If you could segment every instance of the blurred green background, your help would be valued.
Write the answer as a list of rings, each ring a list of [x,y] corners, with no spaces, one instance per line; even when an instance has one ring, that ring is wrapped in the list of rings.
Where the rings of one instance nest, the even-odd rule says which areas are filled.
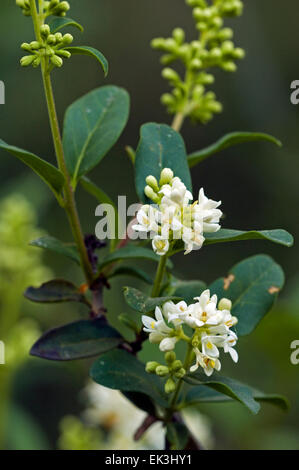
[[[218,99],[224,104],[224,112],[205,127],[186,124],[182,130],[189,152],[208,145],[229,131],[261,131],[271,133],[284,143],[282,150],[266,143],[254,143],[233,148],[208,160],[193,170],[194,194],[202,185],[215,200],[221,199],[226,218],[225,226],[230,228],[251,229],[285,228],[297,238],[299,194],[298,187],[299,109],[290,103],[290,82],[299,78],[296,51],[299,35],[297,24],[299,9],[297,0],[290,0],[282,5],[280,0],[246,0],[243,17],[232,21],[236,44],[246,50],[246,59],[240,63],[237,73],[231,75],[217,70],[215,87]],[[105,81],[97,63],[87,58],[76,56],[52,75],[61,123],[65,109],[74,100],[95,87],[110,83],[126,88],[132,97],[131,115],[127,128],[116,146],[92,174],[93,180],[116,199],[118,195],[128,195],[128,203],[136,202],[133,171],[124,151],[125,145],[137,146],[140,125],[147,121],[171,122],[158,100],[168,86],[161,77],[160,54],[150,49],[149,42],[156,36],[168,36],[174,27],[180,26],[186,29],[188,39],[194,38],[194,26],[190,9],[183,0],[71,0],[71,17],[80,21],[85,27],[83,35],[74,31],[77,44],[91,45],[101,50],[110,61],[110,74]],[[216,449],[299,449],[299,367],[290,364],[290,343],[299,336],[298,244],[291,249],[260,242],[248,242],[207,247],[191,257],[179,256],[176,261],[178,275],[191,279],[204,279],[209,282],[223,274],[236,262],[255,253],[268,253],[281,264],[286,273],[286,286],[274,311],[262,323],[254,334],[239,341],[240,363],[230,371],[233,376],[267,391],[281,393],[289,398],[292,406],[288,415],[265,405],[258,417],[253,417],[237,405],[219,405],[202,407],[205,414],[212,417]],[[20,68],[20,43],[33,39],[31,21],[22,16],[12,0],[1,0],[0,79],[6,84],[6,104],[0,107],[1,139],[27,149],[53,162],[53,151],[39,70]],[[16,374],[13,389],[13,401],[23,413],[34,418],[32,437],[28,442],[11,432],[14,437],[6,446],[14,448],[55,448],[58,435],[58,423],[65,414],[76,414],[83,407],[77,396],[86,379],[87,363],[61,364],[47,363],[31,358]],[[63,212],[58,208],[47,189],[20,163],[2,151],[0,157],[0,198],[16,193],[23,194],[33,205],[38,215],[38,226],[52,235],[70,241],[70,234]],[[82,312],[72,307],[37,308],[24,301],[21,315],[33,315],[43,330],[77,318]],[[114,282],[105,299],[112,323],[117,326],[117,317],[124,309],[120,287],[134,281],[122,278]],[[80,192],[78,202],[85,232],[93,234],[96,221],[94,200]],[[48,255],[43,258],[59,278],[73,276],[74,270],[64,259]],[[19,412],[13,421],[18,429],[23,418]],[[230,366],[227,362],[224,371],[228,375]],[[43,440],[38,425],[42,428]]]

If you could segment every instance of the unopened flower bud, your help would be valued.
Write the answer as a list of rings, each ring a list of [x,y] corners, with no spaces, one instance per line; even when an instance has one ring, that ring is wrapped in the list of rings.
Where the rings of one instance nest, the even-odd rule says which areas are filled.
[[[56,43],[56,39],[55,35],[51,34],[47,37],[47,43],[51,45],[57,44]]]
[[[159,363],[154,361],[149,361],[151,362],[147,362],[146,367],[146,372],[151,373],[155,373],[157,368],[159,365]]]
[[[169,168],[164,168],[161,172],[160,176],[160,180],[159,182],[160,186],[162,186],[166,184],[170,183],[174,176],[174,175],[173,171]]]
[[[167,363],[172,364],[176,359],[176,355],[174,351],[170,351],[165,354],[165,359]]]
[[[185,34],[183,29],[181,28],[176,28],[175,30],[174,28],[172,35],[173,33],[173,38],[175,39],[178,44],[182,44],[185,38]]]
[[[48,37],[50,33],[50,29],[49,25],[45,24],[43,24],[40,28],[40,32],[42,37],[45,38],[47,38]]]
[[[153,175],[149,175],[148,177],[147,175],[146,181],[147,185],[148,185],[156,192],[158,192],[160,188],[159,188],[157,180]]]
[[[167,366],[159,365],[156,369],[155,371],[158,376],[163,377],[167,376],[169,373],[169,368]]]
[[[73,37],[72,35],[68,33],[69,34],[65,34],[62,39],[62,43],[65,45],[68,45],[72,43],[74,38]]]
[[[175,373],[175,377],[179,379],[183,378],[185,376],[186,372],[187,371],[183,368],[180,369],[180,370]]]
[[[25,56],[21,58],[20,62],[21,66],[25,67],[30,66],[35,59],[36,57],[36,55],[27,55],[29,56]]]
[[[26,51],[31,52],[32,49],[30,44],[28,43],[22,43],[21,45],[21,49],[25,50]]]
[[[144,190],[145,195],[154,202],[157,203],[159,202],[159,198],[155,191],[149,186],[147,185]]]
[[[172,365],[171,369],[176,372],[180,370],[182,367],[182,362],[179,360],[175,360],[172,364]]]
[[[220,310],[228,310],[230,311],[232,307],[232,303],[230,299],[224,298],[223,298],[219,301],[218,308]]]
[[[39,42],[37,41],[32,41],[30,44],[30,46],[32,50],[36,50],[40,49],[41,46]]]
[[[166,79],[174,82],[178,82],[180,79],[178,74],[177,73],[177,72],[170,68],[164,68],[162,72],[162,77]]]
[[[169,394],[174,392],[176,387],[174,380],[171,378],[169,378],[166,383],[164,388],[166,393]]]
[[[61,67],[63,65],[63,61],[60,57],[55,54],[51,56],[50,59],[53,65],[57,67]]]

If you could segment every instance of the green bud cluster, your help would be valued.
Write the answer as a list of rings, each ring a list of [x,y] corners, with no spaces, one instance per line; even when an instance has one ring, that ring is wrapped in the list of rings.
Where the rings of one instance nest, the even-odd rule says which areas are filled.
[[[180,28],[175,28],[170,39],[159,38],[152,40],[152,47],[165,52],[161,59],[162,64],[166,66],[162,72],[162,76],[169,82],[173,92],[164,94],[161,100],[171,114],[181,113],[184,117],[189,116],[192,121],[200,122],[204,124],[211,120],[215,114],[222,112],[222,105],[217,101],[214,93],[205,88],[214,82],[214,76],[207,71],[213,67],[219,67],[225,71],[232,72],[236,70],[236,61],[242,59],[245,54],[243,49],[235,46],[232,40],[233,32],[231,28],[224,27],[224,17],[238,16],[242,14],[243,4],[241,0],[185,0],[193,9],[193,16],[196,23],[196,27],[199,32],[199,38],[189,43],[185,41],[185,32]],[[182,62],[186,70],[184,79],[173,69],[168,66],[176,61]]]
[[[167,395],[175,391],[176,385],[175,379],[181,379],[185,376],[186,372],[181,361],[176,359],[176,354],[172,351],[170,351],[165,354],[165,360],[167,365],[162,365],[155,361],[151,361],[146,364],[146,370],[148,373],[155,374],[160,377],[167,378],[164,388]]]
[[[61,67],[63,64],[63,58],[71,58],[71,53],[64,49],[72,43],[74,37],[70,34],[63,35],[59,32],[52,34],[49,25],[45,24],[40,27],[41,41],[33,41],[30,43],[22,43],[21,48],[30,54],[23,57],[20,62],[22,66],[31,66],[36,67],[40,65],[42,57],[46,57],[52,67]]]
[[[53,0],[48,1],[44,1],[42,15],[43,13],[44,18],[51,15],[63,17],[66,16],[67,11],[70,9],[70,5],[68,1]],[[31,16],[30,0],[16,0],[16,5],[20,7],[22,11],[25,16]]]
[[[146,196],[154,202],[154,203],[159,204],[161,200],[162,196],[158,193],[163,185],[171,183],[172,179],[174,178],[174,174],[172,170],[168,168],[164,168],[161,172],[159,182],[158,181],[153,175],[149,175],[146,179],[146,185],[144,191]]]

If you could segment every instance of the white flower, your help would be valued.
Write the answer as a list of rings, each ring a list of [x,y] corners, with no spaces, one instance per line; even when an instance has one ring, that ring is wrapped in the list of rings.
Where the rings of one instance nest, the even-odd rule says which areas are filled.
[[[217,298],[216,294],[210,297],[210,290],[205,290],[200,297],[194,299],[198,301],[195,303],[190,305],[186,314],[185,319],[185,323],[189,325],[190,327],[195,328],[199,327],[206,326],[218,325],[221,318],[220,313],[217,309]]]
[[[158,222],[159,213],[157,209],[152,206],[148,205],[143,205],[140,209],[137,214],[137,219],[138,223],[137,225],[133,225],[133,230],[143,232],[147,232],[152,231],[156,232],[158,231],[158,227],[157,220]]]
[[[160,235],[156,235],[152,241],[153,250],[154,250],[158,255],[163,256],[168,252],[169,248],[169,241],[162,236]]]
[[[236,344],[238,339],[236,334],[234,332],[230,331],[230,333],[226,338],[223,344],[224,351],[225,353],[229,353],[233,361],[236,363],[238,362],[238,355],[237,351],[233,348]]]
[[[167,301],[163,306],[163,313],[168,322],[172,322],[175,326],[177,326],[183,323],[183,314],[187,311],[188,307],[185,301],[180,301],[179,303],[175,304],[171,301]]]
[[[199,368],[197,367],[202,367],[204,371],[207,376],[211,376],[215,370],[219,372],[221,368],[221,364],[218,358],[214,357],[215,358],[202,354],[198,348],[194,348],[194,351],[196,356],[196,360],[195,364],[191,367],[190,368],[190,372],[194,372]]]
[[[169,184],[163,185],[160,192],[163,196],[162,200],[162,204],[170,205],[175,204],[180,206],[187,205],[189,201],[193,199],[193,196],[190,191],[188,191],[186,187],[179,177],[174,177],[172,180],[171,185]]]
[[[173,350],[178,339],[177,337],[173,335],[174,331],[172,328],[168,327],[165,321],[162,313],[159,307],[156,307],[155,312],[155,320],[151,317],[143,315],[142,317],[142,321],[144,325],[144,331],[149,333],[149,338],[150,342],[159,345],[161,351],[168,351]]]
[[[223,338],[218,336],[214,336],[204,335],[201,337],[202,349],[202,353],[206,356],[208,356],[214,358],[218,358],[219,356],[219,350],[216,345],[220,345],[223,344]]]
[[[203,233],[217,232],[220,228],[219,221],[222,215],[222,211],[217,208],[221,205],[221,201],[217,202],[207,198],[204,193],[204,189],[202,187],[199,192],[198,200],[198,204],[194,205],[193,212],[195,221],[198,219],[203,221]]]

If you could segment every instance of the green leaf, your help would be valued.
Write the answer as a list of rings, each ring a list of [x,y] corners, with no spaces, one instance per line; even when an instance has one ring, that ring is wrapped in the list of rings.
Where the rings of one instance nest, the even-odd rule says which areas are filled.
[[[96,59],[101,65],[102,68],[104,72],[105,78],[108,74],[109,66],[106,58],[101,52],[94,48],[89,46],[70,46],[72,47],[67,47],[64,49],[68,51],[73,55],[86,55]]]
[[[188,429],[185,425],[184,423],[178,422],[170,422],[169,424],[168,422],[166,429],[167,431],[166,436],[168,440],[171,444],[171,450],[184,450],[188,442],[190,434]]]
[[[206,289],[206,284],[203,282],[198,280],[182,281],[178,279],[173,278],[173,279],[165,291],[168,295],[172,295],[184,299],[187,304],[192,303],[194,298],[200,296],[202,292]]]
[[[183,403],[178,408],[185,408],[191,406],[195,406],[202,403],[218,403],[231,402],[236,401],[229,396],[222,393],[213,388],[211,388],[201,385],[197,386],[192,386],[188,391]],[[252,395],[255,401],[261,403],[265,402],[276,406],[282,410],[287,411],[289,407],[289,404],[286,398],[282,396],[274,394],[266,394],[262,392],[256,390],[250,387],[247,387],[251,389]]]
[[[73,178],[73,184],[75,185],[79,179],[99,163],[117,141],[125,126],[129,115],[129,94],[124,90],[114,86],[105,86],[92,91],[75,102],[69,107],[66,113],[64,123],[63,143],[64,147],[66,161],[68,169]]]
[[[34,302],[43,303],[49,303],[72,302],[70,301],[85,303],[87,302],[85,297],[73,283],[66,280],[60,279],[55,279],[42,284],[39,288],[29,287],[24,294],[27,299]]]
[[[30,245],[63,255],[69,258],[73,261],[80,265],[80,259],[78,251],[74,245],[64,243],[57,239],[53,237],[49,236],[44,236],[30,242]]]
[[[16,157],[33,170],[50,188],[53,192],[56,198],[60,201],[61,199],[61,193],[63,189],[64,183],[64,176],[57,168],[33,154],[25,150],[10,145],[6,143],[0,139],[0,149],[5,150],[10,153]]]
[[[269,230],[257,231],[242,231],[230,229],[220,229],[218,232],[205,234],[205,244],[211,244],[216,243],[238,241],[245,240],[262,239],[271,241],[288,247],[292,246],[294,241],[292,235],[286,231],[282,229]]]
[[[224,377],[214,373],[212,377],[208,377],[203,373],[197,372],[199,373],[188,374],[184,379],[187,383],[194,384],[198,384],[203,385],[209,387],[218,392],[225,395],[234,400],[238,401],[242,404],[246,406],[253,414],[257,414],[260,410],[260,406],[258,402],[254,398],[253,390],[249,387],[237,381],[230,378]]]
[[[110,212],[107,212],[107,218],[109,226],[109,233],[115,233],[115,238],[110,240],[110,244],[111,250],[114,250],[119,240],[118,236],[119,226],[119,218],[118,211],[116,206],[110,197],[101,189],[95,184],[86,177],[82,177],[80,181],[81,185],[85,190],[102,204],[108,204],[113,208],[114,212],[113,220],[110,216]]]
[[[176,296],[158,297],[153,298],[149,297],[142,292],[134,288],[128,287],[124,287],[124,293],[125,299],[128,305],[133,309],[141,313],[148,313],[154,310],[156,306],[159,306],[166,302],[171,300],[174,301],[178,301],[182,300],[181,298]]]
[[[105,319],[100,318],[93,320],[83,320],[68,324],[64,326],[50,330],[43,335],[34,345],[31,350],[30,354],[44,359],[62,361],[66,361],[91,357],[102,354],[118,346],[123,340],[117,331],[106,324]]]
[[[139,279],[148,284],[153,284],[153,280],[146,272],[141,269],[133,267],[127,266],[121,266],[117,268],[109,275],[108,274],[108,279],[118,276],[130,276]]]
[[[221,278],[212,283],[209,288],[212,294],[217,294],[219,299],[223,297],[229,298],[233,302],[232,314],[238,318],[238,323],[235,328],[239,336],[250,334],[272,307],[277,297],[278,293],[284,285],[284,274],[280,266],[276,263],[269,256],[263,255],[257,255],[242,261],[232,268],[226,278]]]
[[[145,365],[134,356],[124,350],[117,349],[106,353],[94,362],[90,370],[90,376],[95,382],[109,388],[120,390],[123,392],[134,392],[143,394],[148,396],[162,407],[167,407],[168,403],[162,387],[162,383],[159,378],[155,375],[148,374],[145,370]]]
[[[144,259],[156,262],[159,262],[160,258],[159,256],[155,254],[152,250],[147,248],[135,246],[127,246],[114,252],[107,255],[102,261],[100,265],[100,269],[112,263],[124,260],[139,259]],[[171,266],[171,262],[169,261],[167,266]]]
[[[281,142],[273,136],[264,133],[244,132],[234,132],[226,135],[220,139],[215,143],[202,150],[194,152],[188,156],[188,161],[190,168],[201,162],[212,155],[213,155],[232,146],[240,144],[245,142],[262,141],[267,141],[275,144],[280,147],[282,146]]]
[[[148,202],[144,192],[146,184],[145,180],[148,175],[153,175],[159,181],[162,168],[171,168],[175,176],[180,177],[189,190],[192,191],[192,186],[190,173],[188,165],[185,144],[180,134],[175,131],[170,127],[163,124],[149,123],[142,126],[140,139],[136,154],[135,165],[135,183],[138,196],[142,202]]]
[[[70,26],[77,27],[75,28],[79,29],[82,33],[84,30],[83,26],[74,20],[70,18],[62,17],[55,17],[50,21],[49,25],[52,33],[56,34],[55,33],[61,30],[62,28]]]

